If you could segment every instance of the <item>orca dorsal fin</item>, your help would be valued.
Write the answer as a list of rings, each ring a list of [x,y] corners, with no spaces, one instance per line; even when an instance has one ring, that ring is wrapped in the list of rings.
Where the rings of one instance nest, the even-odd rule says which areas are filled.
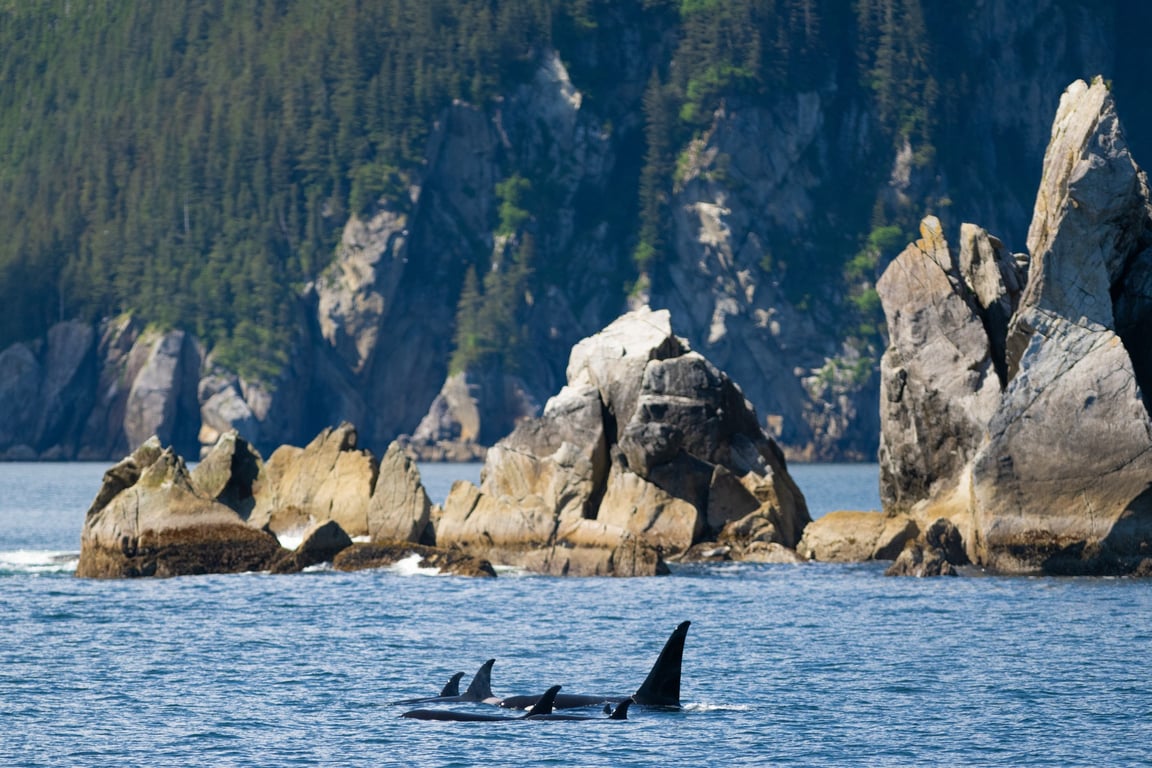
[[[496,659],[488,659],[477,671],[464,695],[470,700],[475,701],[485,701],[483,700],[494,698],[491,687],[491,671]]]
[[[647,706],[679,707],[680,703],[680,688],[683,651],[690,621],[683,621],[671,634],[644,682],[632,697],[635,703]]]
[[[627,713],[630,706],[633,702],[633,698],[626,698],[616,706],[616,707],[609,717],[610,720],[623,720],[627,719]]]
[[[451,678],[439,694],[440,697],[454,697],[459,696],[459,682],[464,673],[460,672],[456,672]]]
[[[559,684],[548,689],[525,716],[528,717],[552,714],[554,706],[555,698],[561,687]]]

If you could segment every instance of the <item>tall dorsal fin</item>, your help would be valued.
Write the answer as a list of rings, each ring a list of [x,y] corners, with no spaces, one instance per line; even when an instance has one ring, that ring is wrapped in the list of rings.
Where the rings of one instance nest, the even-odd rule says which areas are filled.
[[[439,694],[440,697],[454,697],[459,696],[459,682],[464,673],[460,672],[456,672],[451,678]]]
[[[477,671],[464,695],[470,700],[477,701],[483,701],[487,699],[494,698],[491,687],[491,671],[496,659],[488,659]]]
[[[644,682],[632,697],[637,704],[648,706],[657,706],[678,707],[680,703],[680,688],[683,651],[690,621],[683,621],[671,634]]]
[[[559,684],[548,689],[531,709],[525,717],[552,714],[555,698],[561,687]]]
[[[608,718],[612,720],[623,720],[627,719],[627,713],[630,706],[633,702],[633,698],[627,698],[620,702]]]

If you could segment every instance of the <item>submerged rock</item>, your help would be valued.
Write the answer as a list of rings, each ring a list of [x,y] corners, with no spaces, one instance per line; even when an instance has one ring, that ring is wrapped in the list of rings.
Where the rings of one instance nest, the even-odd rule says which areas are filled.
[[[669,312],[643,309],[624,315],[601,332],[575,345],[570,356],[566,386],[546,404],[542,417],[522,422],[513,433],[489,449],[480,488],[461,482],[451,490],[436,530],[437,543],[483,553],[490,559],[553,573],[653,574],[662,569],[661,552],[677,555],[699,541],[724,535],[795,545],[809,519],[803,497],[787,473],[780,450],[761,430],[754,412],[734,383],[672,333]]]
[[[351,571],[390,567],[415,555],[421,558],[417,567],[436,570],[447,574],[480,577],[496,577],[496,572],[491,563],[456,550],[448,550],[400,541],[357,543],[341,551],[333,560],[334,570]]]
[[[348,535],[336,522],[330,520],[313,526],[304,533],[302,541],[294,551],[274,563],[271,568],[272,572],[281,574],[298,572],[312,566],[327,562],[331,562],[344,550],[353,545],[352,539]]]
[[[940,576],[958,576],[956,569],[943,555],[940,551],[913,543],[902,551],[891,566],[884,571],[886,576],[910,576],[918,578]]]
[[[1052,131],[1028,241],[1029,257],[1009,257],[997,241],[975,228],[963,229],[960,260],[953,258],[934,219],[925,219],[923,240],[907,249],[886,271],[878,286],[892,339],[883,361],[881,467],[885,510],[910,513],[922,523],[946,517],[958,527],[968,557],[979,565],[1006,572],[1129,573],[1152,552],[1152,422],[1146,393],[1152,390],[1152,355],[1147,344],[1152,325],[1152,206],[1147,179],[1130,156],[1108,87],[1099,78],[1090,85],[1078,80],[1063,95]]]

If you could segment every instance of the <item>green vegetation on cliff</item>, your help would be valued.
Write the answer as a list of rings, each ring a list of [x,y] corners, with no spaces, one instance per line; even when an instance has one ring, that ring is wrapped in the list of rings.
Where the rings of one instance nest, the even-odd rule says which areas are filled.
[[[880,320],[871,281],[898,247],[890,234],[912,231],[925,209],[947,203],[930,184],[888,195],[893,154],[908,145],[912,171],[933,167],[938,148],[960,135],[957,108],[978,86],[960,32],[972,11],[942,0],[257,0],[246,4],[225,0],[17,0],[0,5],[0,274],[0,346],[39,336],[57,319],[102,317],[129,310],[162,327],[189,328],[215,350],[219,360],[242,372],[271,376],[288,359],[296,325],[293,296],[327,264],[348,216],[370,211],[381,197],[402,208],[424,169],[429,132],[455,98],[496,110],[530,76],[541,52],[554,46],[615,147],[615,176],[606,195],[579,197],[563,215],[556,211],[546,168],[507,166],[492,194],[497,203],[490,232],[467,234],[480,244],[503,238],[516,246],[502,265],[479,247],[467,285],[460,268],[450,294],[458,297],[455,369],[492,357],[512,365],[525,338],[517,321],[527,294],[546,282],[561,285],[582,268],[577,254],[550,251],[548,228],[558,220],[607,221],[624,254],[609,279],[622,293],[650,278],[670,248],[670,204],[684,147],[708,132],[718,109],[769,106],[786,94],[825,93],[826,119],[842,126],[833,151],[857,164],[811,194],[824,218],[766,244],[761,266],[799,307],[822,305],[845,335],[876,338]],[[631,86],[611,60],[639,71]],[[1026,174],[999,168],[1011,185]]]
[[[93,318],[130,309],[163,326],[189,327],[238,367],[274,368],[288,349],[293,291],[327,262],[350,210],[363,210],[378,196],[403,187],[403,176],[421,164],[425,137],[439,110],[454,98],[481,100],[491,97],[549,35],[550,3],[519,0],[468,2],[441,0],[270,0],[252,3],[206,0],[152,2],[49,0],[7,3],[0,10],[0,158],[0,327],[0,345],[37,335],[61,317]]]

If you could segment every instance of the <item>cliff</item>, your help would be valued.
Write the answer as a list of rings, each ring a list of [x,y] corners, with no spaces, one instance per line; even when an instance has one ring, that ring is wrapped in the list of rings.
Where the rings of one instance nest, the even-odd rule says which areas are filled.
[[[114,272],[134,291],[116,302],[133,313],[70,321],[65,297],[49,293],[51,310],[20,313],[20,328],[40,318],[66,319],[1,351],[0,457],[34,459],[115,458],[152,433],[190,457],[232,428],[267,452],[347,420],[359,425],[363,445],[379,453],[398,436],[410,435],[409,450],[436,458],[475,457],[539,410],[563,382],[570,347],[634,305],[668,309],[688,343],[739,382],[769,431],[788,455],[806,459],[873,459],[878,446],[879,357],[885,345],[874,281],[925,210],[936,210],[944,233],[966,220],[982,221],[1011,243],[1024,238],[1050,112],[1063,85],[1084,71],[1113,72],[1117,91],[1139,105],[1146,80],[1118,42],[1128,34],[1111,5],[1044,0],[1024,9],[995,0],[968,9],[932,2],[903,3],[899,29],[885,29],[884,2],[829,4],[802,26],[786,8],[749,18],[745,48],[724,49],[707,26],[739,19],[655,4],[601,3],[579,24],[557,12],[556,28],[517,52],[496,85],[404,117],[417,125],[405,164],[378,148],[373,163],[339,170],[339,179],[381,177],[356,191],[317,191],[307,212],[278,208],[270,243],[226,243],[178,268],[183,298],[138,305],[155,276],[130,279],[128,256],[89,276],[102,287]],[[193,324],[166,310],[198,301],[205,271],[235,269],[220,253],[247,254],[244,275],[210,297]],[[337,233],[329,251],[292,230],[291,216]],[[206,214],[185,201],[174,230],[188,234]],[[740,77],[739,59],[760,40],[760,63]],[[313,271],[277,266],[286,251]],[[723,14],[751,13],[752,4],[732,3]],[[220,224],[213,236],[256,228]],[[264,284],[251,276],[262,253]],[[131,241],[117,246],[126,253],[150,244]],[[86,286],[69,283],[70,296],[82,295]],[[1130,140],[1146,140],[1144,122]]]

